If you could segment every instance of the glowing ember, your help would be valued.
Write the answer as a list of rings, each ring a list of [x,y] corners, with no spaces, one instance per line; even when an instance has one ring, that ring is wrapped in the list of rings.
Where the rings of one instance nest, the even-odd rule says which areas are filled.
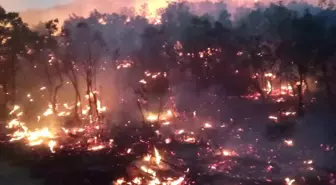
[[[182,128],[181,130],[178,130],[174,133],[178,135],[185,133],[184,132],[184,130]]]
[[[98,21],[100,24],[105,25],[108,23],[103,19],[105,18],[100,18]]]
[[[295,181],[295,179],[285,178],[285,181],[287,185],[295,185],[293,184]]]
[[[141,166],[140,169],[144,172],[149,174],[155,177],[156,176],[156,172],[155,171],[151,169],[146,167],[147,166]]]
[[[205,123],[204,126],[206,128],[212,128],[212,125],[208,123]]]
[[[14,105],[14,107],[12,111],[10,111],[9,115],[11,115],[16,111],[20,109],[20,106],[16,105]]]
[[[269,119],[276,121],[278,121],[278,117],[274,116],[269,116]]]
[[[195,143],[196,142],[196,138],[194,137],[188,136],[184,138],[184,142],[189,143]]]
[[[101,150],[105,148],[105,146],[103,145],[99,145],[97,146],[92,146],[88,148],[88,150],[95,151]]]
[[[166,112],[162,112],[161,114],[154,113],[152,112],[148,112],[146,118],[147,121],[151,122],[155,122],[159,120],[161,121],[165,121],[163,123],[164,125],[168,125],[171,123],[168,120],[172,118],[174,115],[172,111],[173,110],[167,110]]]
[[[235,152],[227,149],[223,149],[222,151],[222,155],[225,156],[234,156],[237,154]]]
[[[157,165],[160,165],[161,159],[161,157],[157,149],[154,147],[155,157],[155,161]]]
[[[50,140],[52,141],[49,141],[48,145],[50,149],[51,152],[54,153],[55,153],[54,147],[56,146],[56,141]]]
[[[295,145],[294,144],[293,140],[284,140],[284,142],[286,145],[291,147]]]

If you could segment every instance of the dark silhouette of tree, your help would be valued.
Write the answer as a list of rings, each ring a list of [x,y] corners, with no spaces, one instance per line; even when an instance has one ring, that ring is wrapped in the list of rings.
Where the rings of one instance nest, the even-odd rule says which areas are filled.
[[[328,66],[330,66],[330,59],[335,55],[336,49],[336,39],[335,34],[336,28],[335,24],[334,24],[327,22],[326,17],[322,15],[318,15],[314,19],[315,24],[318,34],[316,40],[314,51],[315,54],[314,61],[315,66],[322,70],[322,79],[325,85],[326,93],[329,100],[331,106],[334,102],[332,98],[331,81],[330,70]],[[315,74],[312,75],[317,75],[318,71],[314,70]]]
[[[102,64],[110,67],[115,70],[116,84],[125,81],[133,86],[138,83],[145,71],[166,73],[168,77],[172,76],[173,71],[179,70],[181,75],[187,79],[190,74],[198,92],[218,84],[224,87],[225,91],[238,95],[245,94],[251,87],[266,99],[272,91],[265,91],[265,87],[269,80],[264,74],[271,72],[292,84],[298,97],[298,107],[300,115],[303,108],[303,88],[309,84],[305,81],[308,76],[321,77],[324,83],[326,93],[331,99],[333,91],[333,85],[332,77],[335,71],[331,70],[330,66],[335,53],[335,11],[331,8],[323,9],[303,3],[293,3],[286,4],[282,2],[265,5],[261,3],[256,3],[254,8],[250,9],[241,7],[236,10],[240,13],[239,17],[232,18],[224,3],[218,3],[204,2],[199,4],[208,9],[197,15],[192,12],[195,4],[184,2],[174,2],[169,4],[167,8],[161,10],[161,24],[153,23],[148,18],[148,8],[145,4],[140,15],[135,15],[134,10],[125,10],[120,14],[115,13],[109,14],[95,10],[86,18],[73,15],[64,23],[62,35],[55,36],[57,20],[53,20],[34,28],[39,30],[35,31],[28,28],[16,13],[9,13],[0,8],[0,37],[2,44],[0,48],[1,84],[6,104],[14,104],[17,91],[16,80],[21,63],[38,64],[42,66],[44,77],[50,92],[49,100],[53,105],[53,110],[56,114],[57,92],[61,89],[64,80],[69,80],[73,86],[75,103],[80,102],[82,98],[79,88],[81,78],[85,79],[86,94],[92,115],[98,115],[97,105],[98,101],[96,79]],[[120,63],[132,60],[132,69],[118,70]],[[117,94],[122,95],[121,89],[127,89],[122,86]],[[80,112],[80,106],[76,107],[76,114]],[[215,5],[221,6],[220,12]],[[300,7],[307,7],[306,12]],[[164,80],[160,84],[167,84]]]
[[[58,93],[64,84],[63,64],[61,60],[57,58],[59,50],[57,41],[53,36],[58,29],[57,25],[59,20],[55,19],[56,20],[51,20],[45,23],[45,29],[46,33],[40,33],[34,32],[34,40],[36,41],[34,45],[31,49],[33,50],[31,57],[33,62],[31,63],[35,66],[42,66],[43,72],[43,79],[46,79],[47,89],[49,93],[49,102],[52,107],[53,114],[58,114],[56,109],[57,105],[57,99]]]
[[[1,44],[0,48],[1,66],[2,71],[1,78],[0,82],[3,90],[4,98],[4,110],[6,110],[6,106],[10,104],[12,105],[16,103],[17,85],[16,87],[17,81],[16,79],[19,69],[20,71],[19,60],[23,59],[27,59],[29,51],[29,46],[35,42],[31,39],[33,34],[26,24],[24,24],[18,13],[11,12],[7,12],[0,6],[0,40]]]

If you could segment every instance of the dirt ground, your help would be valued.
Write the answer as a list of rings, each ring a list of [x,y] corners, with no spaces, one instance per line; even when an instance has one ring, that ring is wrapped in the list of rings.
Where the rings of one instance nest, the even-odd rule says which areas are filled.
[[[42,185],[42,183],[41,181],[30,178],[30,174],[29,170],[21,167],[15,167],[8,162],[0,161],[0,184],[3,185]]]

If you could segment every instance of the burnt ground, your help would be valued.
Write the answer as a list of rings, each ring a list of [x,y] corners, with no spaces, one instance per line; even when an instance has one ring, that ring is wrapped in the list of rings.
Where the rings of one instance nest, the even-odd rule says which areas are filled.
[[[247,178],[239,177],[236,175],[221,173],[213,174],[202,174],[203,170],[200,164],[202,162],[192,158],[190,164],[190,177],[198,184],[212,184],[216,185],[229,184],[263,184],[276,185],[285,184],[283,179],[286,177],[296,178],[296,184],[324,185],[333,184],[329,177],[336,172],[335,151],[333,148],[336,142],[335,116],[326,109],[313,105],[303,118],[297,121],[294,133],[288,137],[294,140],[295,145],[291,147],[284,146],[281,138],[277,140],[270,140],[264,137],[265,127],[269,122],[267,118],[268,113],[274,111],[267,107],[256,103],[252,105],[235,106],[231,105],[222,109],[224,110],[229,107],[233,112],[237,112],[235,118],[241,117],[240,122],[242,123],[236,127],[244,130],[238,139],[231,133],[230,139],[224,141],[226,147],[244,153],[249,144],[253,144],[255,153],[248,154],[243,159],[242,167],[238,169],[237,174],[249,173],[251,170],[246,167],[260,163],[256,161],[264,161],[259,164],[262,165],[271,156],[277,156],[271,159],[281,167],[281,171],[272,173],[268,176],[275,178],[270,182],[252,177],[255,176],[261,176],[265,173],[256,173]],[[0,168],[0,184],[13,185],[74,185],[109,185],[115,178],[126,176],[126,167],[130,165],[136,159],[137,155],[117,156],[117,151],[104,150],[97,152],[63,152],[56,155],[51,155],[47,149],[38,149],[34,151],[29,150],[19,144],[11,144],[1,143]],[[314,172],[309,173],[301,172],[302,161],[310,159],[314,161]],[[193,155],[199,146],[170,146],[171,149],[178,151],[184,149],[189,157]],[[273,155],[269,151],[274,149]],[[258,159],[254,154],[258,152]],[[252,158],[250,161],[248,157]]]

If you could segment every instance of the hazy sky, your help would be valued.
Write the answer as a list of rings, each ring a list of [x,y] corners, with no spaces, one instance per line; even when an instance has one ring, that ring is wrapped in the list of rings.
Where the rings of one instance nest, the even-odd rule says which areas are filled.
[[[78,0],[0,0],[0,5],[9,11],[24,11],[28,9],[40,9],[47,8],[59,5],[68,4],[72,2],[77,1],[78,3]],[[117,2],[115,1],[122,1],[116,4],[120,4],[120,3],[125,0],[114,0],[111,2],[111,0],[99,0],[95,0],[94,4],[100,4],[100,2],[98,1],[107,1],[111,3],[115,3]],[[155,4],[158,2],[161,4],[167,0],[146,0],[148,1]],[[305,1],[312,2],[317,0],[303,0]],[[238,2],[241,1],[247,1],[245,0],[234,0]],[[87,0],[82,0],[85,1],[89,1]],[[141,1],[145,1],[143,0],[138,0]],[[133,1],[137,2],[137,0]],[[255,0],[251,0],[249,1],[253,1]]]
[[[127,6],[128,7],[132,6],[138,9],[145,3],[148,3],[148,7],[150,12],[154,15],[158,8],[162,8],[167,6],[167,1],[177,1],[175,0],[0,0],[0,5],[4,7],[6,11],[13,11],[20,12],[20,15],[27,24],[34,25],[42,21],[46,21],[51,19],[58,18],[61,22],[69,17],[70,14],[75,14],[81,16],[88,16],[91,11],[95,9],[102,12],[106,13],[110,13],[118,11],[123,7]],[[224,2],[228,3],[229,7],[234,7],[242,4],[246,5],[248,4],[252,5],[256,0],[223,0]],[[276,2],[280,0],[257,0],[265,2],[265,3],[274,1]],[[306,1],[310,2],[317,1],[319,0],[296,0],[299,1]],[[187,1],[196,2],[203,1],[205,0],[189,0]],[[282,0],[285,2],[293,0]],[[66,4],[66,6],[58,6]],[[217,0],[209,0],[212,1],[219,1]]]
[[[20,11],[30,9],[40,8],[53,7],[51,6],[66,4],[72,1],[73,0],[0,0],[0,5],[9,11]],[[96,0],[98,1],[100,0]]]

